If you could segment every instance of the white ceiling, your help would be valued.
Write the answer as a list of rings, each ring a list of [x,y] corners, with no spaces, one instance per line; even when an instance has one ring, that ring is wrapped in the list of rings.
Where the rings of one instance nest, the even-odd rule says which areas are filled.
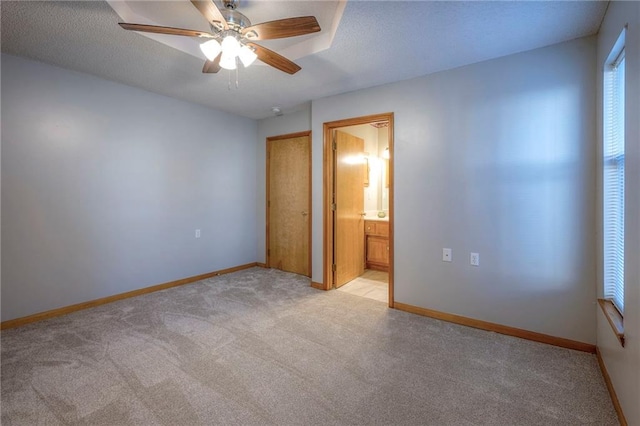
[[[27,57],[173,97],[256,119],[272,115],[271,108],[278,105],[286,113],[300,109],[314,99],[428,74],[541,47],[596,33],[607,7],[606,1],[442,1],[348,1],[288,1],[240,0],[239,10],[254,23],[295,16],[315,15],[322,26],[322,33],[287,40],[260,42],[297,62],[303,70],[292,76],[267,66],[253,66],[239,71],[239,89],[228,88],[231,75],[225,69],[216,74],[201,73],[204,61],[190,38],[175,37],[181,41],[167,40],[167,36],[160,42],[137,33],[123,30],[117,24],[124,21],[106,1],[4,1],[0,3],[2,52]],[[134,22],[207,30],[206,22],[187,0],[169,1],[147,1],[141,2],[109,2],[128,19],[127,10],[138,20]],[[179,43],[191,42],[191,46],[180,50]]]

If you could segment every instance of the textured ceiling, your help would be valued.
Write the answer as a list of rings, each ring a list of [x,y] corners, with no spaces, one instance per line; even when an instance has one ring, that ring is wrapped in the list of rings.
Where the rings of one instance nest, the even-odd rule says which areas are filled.
[[[328,49],[295,49],[296,43],[286,45],[273,41],[262,43],[283,53],[290,53],[303,70],[292,76],[266,66],[253,66],[239,71],[239,88],[229,90],[229,83],[236,75],[223,70],[218,74],[201,74],[203,60],[136,33],[123,30],[116,24],[123,21],[105,1],[62,2],[4,1],[0,2],[2,52],[27,57],[181,99],[252,118],[262,118],[272,115],[271,106],[280,106],[285,113],[295,111],[314,99],[432,73],[532,49],[596,33],[606,10],[607,1],[472,1],[468,2],[396,1],[349,1],[343,11],[337,29]],[[255,23],[270,19],[321,13],[323,6],[327,15],[341,12],[340,2],[331,1],[245,1],[246,10],[241,0],[239,9]],[[160,16],[180,15],[174,22],[157,22],[161,25],[175,25],[197,19],[197,15],[182,16],[178,12],[189,6],[182,1],[144,2],[158,7]]]
[[[255,24],[297,16],[315,16],[323,31],[303,36],[260,42],[265,46],[276,51],[292,60],[327,49],[331,44],[347,0],[335,1],[331,0],[274,2],[244,0],[241,4],[241,12],[250,18],[251,23]],[[106,0],[120,17],[122,22],[166,26],[198,30],[207,32],[211,31],[210,26],[189,0],[171,1]],[[199,47],[203,39],[147,33],[139,33],[142,35],[183,51],[203,60],[206,59]]]

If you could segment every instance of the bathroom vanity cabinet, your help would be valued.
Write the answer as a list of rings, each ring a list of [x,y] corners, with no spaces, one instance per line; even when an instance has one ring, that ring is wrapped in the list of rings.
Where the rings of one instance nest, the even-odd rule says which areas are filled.
[[[365,220],[365,250],[366,268],[388,272],[389,266],[389,221]]]

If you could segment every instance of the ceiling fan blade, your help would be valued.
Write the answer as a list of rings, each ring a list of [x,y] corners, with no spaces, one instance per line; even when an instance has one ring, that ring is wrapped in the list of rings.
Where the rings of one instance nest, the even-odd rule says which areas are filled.
[[[271,66],[289,74],[294,74],[302,68],[296,64],[288,59],[266,48],[261,46],[254,43],[248,43],[246,44],[254,48],[258,58],[263,62]]]
[[[221,57],[221,52],[213,61],[209,61],[209,60],[206,61],[202,71],[204,73],[218,73],[221,68],[219,64]]]
[[[251,40],[265,40],[292,37],[308,34],[320,31],[321,29],[314,15],[313,16],[299,17],[266,22],[254,25],[243,29],[241,34]]]
[[[226,20],[220,11],[213,2],[213,0],[191,0],[191,2],[210,23],[218,22],[222,25],[224,30],[228,30],[228,26]]]
[[[215,37],[212,34],[205,32],[193,30],[151,25],[138,24],[122,23],[118,23],[121,27],[127,30],[146,32],[153,33],[175,35],[194,37],[211,38]]]

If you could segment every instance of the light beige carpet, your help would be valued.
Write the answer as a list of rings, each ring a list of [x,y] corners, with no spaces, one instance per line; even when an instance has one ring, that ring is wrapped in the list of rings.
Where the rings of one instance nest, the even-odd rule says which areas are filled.
[[[310,289],[308,279],[279,271],[255,268],[103,306],[19,328],[1,332],[1,379],[2,425],[215,425],[617,425],[616,416],[595,359],[592,355],[459,326],[390,309],[379,302],[337,291],[325,292]]]

